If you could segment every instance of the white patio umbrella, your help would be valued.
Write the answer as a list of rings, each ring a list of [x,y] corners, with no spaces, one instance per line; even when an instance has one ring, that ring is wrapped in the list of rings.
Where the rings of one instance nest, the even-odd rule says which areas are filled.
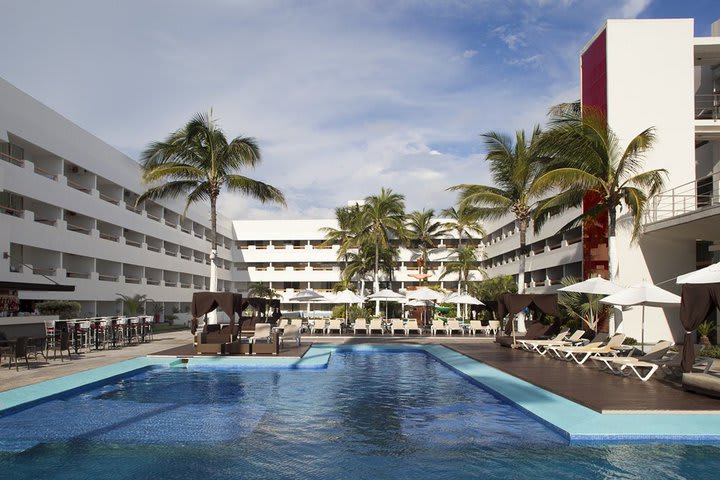
[[[615,293],[620,292],[623,288],[610,281],[598,276],[558,289],[561,292],[569,292],[582,293],[596,295],[611,295]],[[592,303],[590,303],[590,316],[597,318],[597,312],[592,312]]]
[[[454,293],[443,299],[443,303],[457,304],[458,308],[457,314],[460,316],[460,305],[484,305],[484,303],[472,296],[466,293]],[[465,310],[465,315],[467,318],[467,307]]]
[[[681,305],[681,297],[645,281],[608,296],[600,300],[602,303],[621,306],[631,306],[642,305],[642,310],[641,345],[644,349],[645,306],[662,307]]]
[[[387,302],[393,301],[394,302],[399,302],[405,300],[405,296],[397,292],[388,289],[384,289],[367,296],[369,297],[366,298],[381,301],[386,301],[385,318],[387,318],[387,308],[388,310]]]
[[[407,293],[407,299],[425,300],[438,301],[444,299],[444,294],[440,292],[425,287],[414,290]]]
[[[344,304],[345,306],[345,320],[347,321],[349,317],[348,305],[352,303],[359,303],[363,302],[363,299],[352,291],[348,289],[346,289],[336,293],[328,298],[329,303]]]
[[[288,300],[291,302],[307,303],[307,311],[310,312],[310,302],[319,302],[327,300],[323,295],[309,288],[300,292],[296,295],[289,298]]]
[[[677,284],[703,284],[720,283],[720,262],[711,265],[702,269],[679,276],[676,280]]]

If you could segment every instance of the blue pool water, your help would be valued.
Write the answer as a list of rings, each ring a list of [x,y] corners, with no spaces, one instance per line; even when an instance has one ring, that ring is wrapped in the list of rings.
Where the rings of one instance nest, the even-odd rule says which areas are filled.
[[[17,479],[208,479],[303,478],[392,479],[525,478],[716,478],[720,469],[720,448],[714,446],[669,444],[571,445],[554,431],[484,391],[424,353],[335,352],[326,370],[283,370],[204,367],[177,368],[157,367],[82,393],[53,400],[0,418],[0,478]]]

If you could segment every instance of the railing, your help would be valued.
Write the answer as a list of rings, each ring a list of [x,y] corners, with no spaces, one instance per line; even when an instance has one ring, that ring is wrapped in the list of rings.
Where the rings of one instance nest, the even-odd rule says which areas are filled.
[[[81,272],[67,271],[66,273],[66,277],[68,278],[72,278],[89,279],[90,277],[90,273],[88,272]]]
[[[651,200],[645,214],[645,224],[657,222],[720,204],[720,171],[679,186],[655,196]]]
[[[102,281],[106,281],[117,282],[118,280],[118,276],[114,275],[106,274],[99,274],[98,276],[98,280]]]
[[[22,167],[24,166],[24,160],[13,157],[7,154],[3,153],[0,152],[0,159],[2,159],[17,166]]]
[[[67,185],[74,189],[75,189],[84,193],[89,194],[91,193],[91,189],[86,187],[85,186],[78,183],[74,182],[69,179],[67,179]]]
[[[695,118],[701,120],[712,120],[717,121],[720,117],[720,94],[715,93],[713,94],[699,94],[695,95]]]
[[[160,281],[159,280],[147,279],[146,282],[149,285],[160,285]],[[169,281],[165,280],[165,286],[171,287],[175,287],[177,284],[177,282]]]
[[[191,260],[192,257],[190,255],[184,254],[181,253],[180,255],[181,259],[186,260]]]
[[[154,246],[150,245],[147,245],[147,250],[155,252],[160,252],[162,248]]]
[[[192,259],[197,263],[202,263],[203,261],[203,259],[195,257]]]
[[[34,173],[35,173],[44,177],[50,179],[54,181],[58,181],[57,180],[58,175],[50,172],[39,167],[35,166],[34,169]]]
[[[14,216],[19,218],[23,218],[24,216],[24,211],[22,210],[16,209],[6,206],[4,206],[0,205],[0,212],[1,212],[8,215]]]
[[[99,194],[99,198],[105,201],[115,205],[119,205],[119,200],[114,199],[111,197],[101,192]]]
[[[183,233],[190,234],[191,232],[191,230],[186,227],[181,226],[181,230]]]
[[[139,248],[141,248],[142,245],[141,242],[136,241],[129,239],[126,238],[125,243],[127,245]]]
[[[148,211],[147,216],[148,218],[158,222],[161,222],[161,217],[155,215],[149,212]]]
[[[131,277],[125,276],[125,283],[135,284],[139,284],[140,283],[140,279],[136,277]]]
[[[141,214],[142,210],[139,208],[134,207],[132,204],[128,203],[126,203],[126,209],[133,212],[137,214]]]
[[[165,254],[169,256],[176,257],[178,252],[174,251],[165,250]]]
[[[117,242],[119,241],[119,237],[101,232],[100,231],[99,236],[102,240],[103,239],[115,242]]]
[[[183,288],[190,288],[191,285],[187,283],[180,283],[180,287]]]
[[[67,230],[82,234],[89,235],[91,232],[91,230],[87,228],[77,225],[69,223],[67,223]]]
[[[172,222],[168,220],[165,220],[165,225],[169,226],[170,227],[175,229],[177,228],[177,224]]]
[[[51,226],[55,226],[57,224],[57,220],[47,219],[35,217],[34,220],[35,222],[40,223]]]
[[[40,268],[42,267],[33,267],[32,269],[32,273],[34,274],[48,276],[54,276],[56,272],[56,269],[52,267]]]

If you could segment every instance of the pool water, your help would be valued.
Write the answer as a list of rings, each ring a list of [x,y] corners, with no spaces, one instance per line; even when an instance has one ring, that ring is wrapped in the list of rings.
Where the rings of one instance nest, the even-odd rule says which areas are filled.
[[[525,478],[716,478],[720,469],[720,448],[708,445],[656,444],[600,444],[570,445],[561,435],[493,396],[423,352],[335,352],[326,370],[285,370],[202,367],[178,368],[156,367],[94,389],[47,402],[0,418],[0,479],[90,479],[214,479],[297,478],[392,479]]]

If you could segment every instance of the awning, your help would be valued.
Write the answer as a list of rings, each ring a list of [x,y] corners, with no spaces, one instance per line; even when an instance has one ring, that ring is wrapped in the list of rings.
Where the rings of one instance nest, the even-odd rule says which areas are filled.
[[[69,285],[49,284],[41,283],[18,282],[0,281],[0,290],[36,291],[61,292],[75,292],[75,285]]]

